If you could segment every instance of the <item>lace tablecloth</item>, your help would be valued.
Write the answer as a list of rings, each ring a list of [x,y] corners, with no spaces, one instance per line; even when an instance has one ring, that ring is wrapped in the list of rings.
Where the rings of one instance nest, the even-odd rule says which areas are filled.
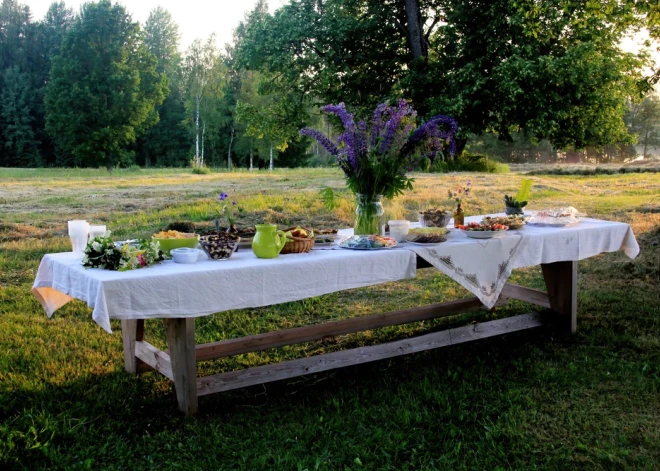
[[[451,230],[446,242],[434,246],[404,245],[429,263],[476,295],[486,307],[493,308],[502,290],[513,269],[561,261],[577,261],[605,252],[614,252],[622,249],[633,260],[639,253],[639,246],[629,225],[621,223],[585,218],[578,224],[568,227],[542,227],[527,225],[519,230],[509,230],[502,238],[484,239],[470,239],[459,230]],[[480,221],[483,217],[466,218],[466,222]]]
[[[42,259],[33,287],[33,292],[49,315],[74,298],[82,300],[93,308],[92,317],[101,327],[110,332],[110,319],[136,319],[178,317],[197,317],[232,309],[256,307],[298,300],[343,290],[414,277],[416,272],[416,254],[472,292],[490,309],[495,303],[513,268],[570,260],[579,260],[602,253],[623,249],[630,258],[636,257],[640,250],[628,224],[586,219],[575,227],[555,228],[527,226],[519,231],[509,231],[503,238],[484,240],[469,239],[459,231],[452,230],[446,242],[432,246],[402,244],[394,249],[374,251],[355,251],[336,248],[329,250],[314,250],[308,254],[291,254],[269,260],[257,259],[250,250],[242,250],[226,261],[203,261],[190,265],[176,264],[170,261],[152,267],[126,272],[114,272],[97,269],[83,269],[79,258],[72,253],[48,254]],[[343,235],[350,235],[350,231],[342,231]]]

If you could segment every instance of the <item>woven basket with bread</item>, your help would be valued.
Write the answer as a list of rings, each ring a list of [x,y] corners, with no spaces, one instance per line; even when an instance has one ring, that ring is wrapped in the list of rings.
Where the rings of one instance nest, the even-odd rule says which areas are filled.
[[[314,233],[312,229],[299,227],[292,227],[284,230],[287,240],[280,254],[305,253],[310,252],[314,245],[315,240],[314,237]]]

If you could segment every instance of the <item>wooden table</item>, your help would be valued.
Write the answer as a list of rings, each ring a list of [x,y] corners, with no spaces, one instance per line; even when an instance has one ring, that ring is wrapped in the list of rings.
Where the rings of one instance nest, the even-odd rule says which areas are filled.
[[[197,378],[197,362],[306,342],[388,326],[398,325],[430,319],[452,316],[485,308],[477,298],[461,300],[380,314],[358,317],[198,345],[195,344],[195,318],[167,318],[165,322],[168,352],[160,350],[144,339],[144,320],[121,320],[126,372],[133,373],[156,370],[174,382],[179,409],[186,415],[194,415],[198,409],[198,397],[214,393],[306,375],[487,338],[540,327],[544,324],[543,316],[537,312],[441,331],[372,346],[357,348]],[[506,283],[497,305],[504,305],[511,299],[526,301],[554,312],[572,333],[576,331],[577,300],[577,261],[564,261],[541,265],[547,292]],[[417,268],[426,268],[431,266],[418,257]]]

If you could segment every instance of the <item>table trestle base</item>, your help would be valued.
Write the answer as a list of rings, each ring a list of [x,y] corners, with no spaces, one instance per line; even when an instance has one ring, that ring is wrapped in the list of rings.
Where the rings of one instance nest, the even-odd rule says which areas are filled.
[[[379,314],[358,317],[289,329],[199,345],[196,346],[196,357],[197,361],[209,360],[251,352],[306,342],[379,328],[456,315],[486,309],[478,298],[470,298],[464,300],[460,300]]]
[[[304,358],[203,377],[197,379],[197,392],[199,396],[220,392],[332,370],[429,350],[540,327],[544,325],[541,314],[536,313],[522,315],[440,331],[420,336],[377,345],[346,350]]]
[[[144,320],[122,320],[122,331],[126,372],[134,373],[154,369],[174,381],[180,410],[187,415],[195,415],[198,405],[198,396],[256,385],[404,355],[537,328],[544,324],[542,315],[535,312],[446,330],[377,345],[341,351],[273,364],[197,378],[196,373],[196,362],[296,344],[385,327],[456,315],[486,309],[477,297],[427,306],[341,320],[198,345],[194,341],[194,318],[166,318],[165,322],[168,350],[164,352],[144,340]],[[496,306],[504,305],[511,299],[517,299],[550,309],[574,332],[576,328],[577,302],[577,262],[569,261],[541,265],[548,292],[510,284],[505,285]]]

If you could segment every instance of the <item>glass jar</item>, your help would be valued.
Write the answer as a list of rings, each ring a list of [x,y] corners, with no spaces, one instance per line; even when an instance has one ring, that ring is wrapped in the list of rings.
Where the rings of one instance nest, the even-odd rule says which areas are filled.
[[[456,210],[454,213],[454,228],[458,228],[459,226],[464,225],[464,220],[465,216],[462,208],[460,202],[457,206]]]
[[[384,217],[384,211],[382,203],[383,195],[376,195],[356,194],[356,219],[354,229],[355,235],[384,235],[385,224]]]

